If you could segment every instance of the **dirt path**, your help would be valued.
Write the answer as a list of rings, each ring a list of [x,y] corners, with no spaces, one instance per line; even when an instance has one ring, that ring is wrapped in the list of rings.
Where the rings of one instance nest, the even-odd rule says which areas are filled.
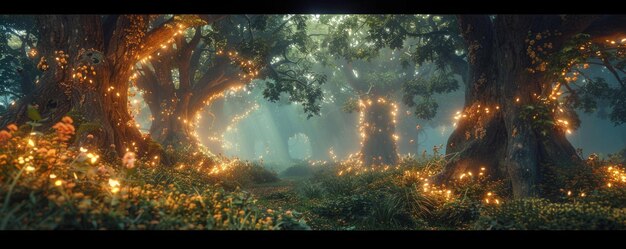
[[[282,210],[290,210],[295,213],[301,213],[306,223],[314,230],[335,230],[342,224],[337,224],[337,221],[331,221],[324,217],[321,217],[313,212],[314,207],[319,206],[319,199],[309,199],[299,197],[297,187],[301,179],[282,179],[278,182],[267,184],[262,184],[246,188],[246,190],[253,194],[257,201],[258,206],[263,209]]]

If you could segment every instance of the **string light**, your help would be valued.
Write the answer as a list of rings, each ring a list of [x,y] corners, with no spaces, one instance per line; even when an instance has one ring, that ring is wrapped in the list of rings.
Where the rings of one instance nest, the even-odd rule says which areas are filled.
[[[35,48],[31,48],[28,53],[29,58],[33,59],[34,58],[37,56],[38,52]]]
[[[109,179],[108,183],[110,187],[111,192],[115,194],[116,193],[120,191],[120,187],[121,185],[119,181],[115,179]]]

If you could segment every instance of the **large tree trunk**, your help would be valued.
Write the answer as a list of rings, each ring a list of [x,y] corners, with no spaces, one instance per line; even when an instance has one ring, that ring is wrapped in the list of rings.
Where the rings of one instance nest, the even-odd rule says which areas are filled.
[[[198,140],[194,133],[194,126],[195,118],[194,114],[198,112],[198,110],[190,110],[190,105],[183,100],[177,103],[171,103],[172,107],[165,104],[166,108],[160,108],[156,110],[151,109],[154,119],[150,128],[150,133],[153,138],[164,146],[172,146],[176,149],[195,148],[198,144]],[[169,98],[160,103],[170,102]]]
[[[148,22],[147,16],[130,15],[102,17],[98,15],[70,15],[66,16],[38,16],[40,54],[43,58],[39,68],[45,70],[34,93],[19,101],[19,105],[8,115],[11,121],[20,123],[25,121],[26,105],[33,103],[37,105],[48,126],[56,122],[64,115],[72,115],[77,125],[76,144],[89,147],[111,149],[119,155],[127,151],[134,151],[144,153],[153,153],[152,149],[159,149],[149,146],[149,139],[141,134],[128,111],[128,91],[130,78],[135,62],[149,55],[157,49],[159,44],[167,40],[180,31],[176,20],[172,19],[167,24],[147,32]]]
[[[360,158],[364,165],[393,165],[397,163],[399,159],[396,142],[394,114],[395,110],[394,104],[388,102],[381,98],[371,101],[365,101],[362,105],[361,115],[362,121],[359,128],[362,136],[362,145],[360,153]]]
[[[539,98],[555,79],[552,75],[540,70],[532,72],[528,69],[535,68],[528,54],[526,40],[529,36],[548,30],[561,35],[554,34],[548,38],[544,38],[541,43],[551,43],[552,51],[557,51],[566,39],[579,32],[587,25],[592,18],[562,19],[558,17],[500,16],[493,22],[486,16],[460,16],[459,20],[461,31],[469,51],[469,78],[467,86],[465,106],[456,129],[449,138],[447,145],[447,154],[452,158],[435,180],[439,183],[449,181],[467,171],[477,172],[483,167],[487,169],[487,174],[493,179],[510,179],[514,197],[534,196],[542,194],[538,188],[541,178],[542,167],[549,165],[562,168],[571,168],[581,164],[581,160],[565,136],[563,130],[557,127],[540,128],[521,113],[526,106],[540,104]]]
[[[198,31],[190,43],[185,43],[181,40],[177,43],[180,49],[174,50],[150,61],[152,67],[142,66],[140,77],[137,82],[137,86],[144,91],[143,96],[147,103],[152,114],[153,119],[150,129],[150,133],[153,139],[164,146],[176,149],[198,149],[199,140],[195,131],[196,127],[196,116],[211,100],[211,96],[216,96],[228,89],[241,84],[237,79],[235,71],[230,66],[228,59],[222,58],[216,59],[216,65],[209,70],[198,80],[194,80],[195,68],[199,65],[192,67],[192,63],[200,63],[196,61],[191,61],[189,57],[194,51],[200,36]],[[178,69],[179,75],[179,85],[175,84],[172,74],[172,69]]]
[[[132,57],[136,51],[126,48],[134,46],[123,37],[139,34],[148,21],[146,17],[138,16],[122,16],[116,19],[115,28],[112,34],[108,34],[100,16],[68,16],[63,17],[53,16],[40,18],[41,31],[42,37],[61,37],[56,41],[64,55],[48,54],[48,63],[54,63],[62,70],[62,74],[51,83],[67,86],[72,94],[70,104],[72,108],[71,114],[75,119],[77,126],[76,142],[81,145],[99,148],[111,148],[119,154],[129,151],[137,151],[147,148],[146,138],[141,135],[128,111],[128,92],[131,69],[135,61]],[[105,34],[112,37],[109,48],[105,47]],[[55,63],[64,60],[68,63]]]

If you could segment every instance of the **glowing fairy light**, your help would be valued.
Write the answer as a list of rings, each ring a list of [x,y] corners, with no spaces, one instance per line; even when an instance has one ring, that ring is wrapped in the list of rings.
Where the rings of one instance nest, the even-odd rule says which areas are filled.
[[[257,103],[255,103],[255,104],[243,113],[232,118],[230,123],[227,127],[228,132],[229,131],[233,129],[240,121],[246,118],[253,112],[259,109],[260,107],[261,106]]]
[[[119,181],[114,179],[109,179],[108,183],[110,187],[110,189],[112,193],[116,193],[119,192],[120,188],[121,185]]]
[[[86,155],[88,159],[89,159],[92,164],[95,164],[97,161],[99,157],[99,156],[92,153],[87,153],[87,155]]]
[[[616,165],[614,166],[610,166],[606,168],[606,177],[607,175],[606,182],[607,180],[606,186],[610,188],[611,188],[615,185],[625,185],[626,183],[626,171],[623,167]]]

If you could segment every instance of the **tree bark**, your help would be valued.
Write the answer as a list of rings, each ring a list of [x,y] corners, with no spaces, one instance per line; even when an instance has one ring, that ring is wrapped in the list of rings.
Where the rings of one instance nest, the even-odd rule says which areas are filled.
[[[364,102],[365,107],[360,111],[364,122],[360,124],[360,129],[362,137],[362,147],[360,151],[360,158],[364,165],[395,165],[399,160],[397,145],[396,146],[395,130],[396,126],[392,112],[395,112],[393,105],[384,101],[380,101],[381,97],[377,100]]]
[[[49,127],[67,114],[74,117],[77,126],[76,145],[106,149],[110,148],[118,155],[131,151],[153,153],[148,137],[141,135],[128,111],[128,91],[130,79],[135,62],[153,53],[159,45],[175,35],[183,21],[168,20],[166,24],[148,32],[148,17],[139,15],[126,15],[110,17],[105,22],[100,15],[73,15],[61,16],[37,16],[40,36],[38,45],[45,71],[33,93],[20,100],[16,108],[7,115],[10,121],[21,123],[26,121],[25,115],[28,104],[35,104],[45,119],[45,127]]]
[[[535,68],[528,54],[527,38],[541,32],[548,31],[552,33],[539,42],[550,43],[552,49],[547,52],[559,51],[566,40],[585,29],[594,20],[591,16],[575,17],[545,16],[508,16],[498,16],[493,22],[488,16],[459,16],[460,30],[468,48],[469,76],[465,105],[456,129],[449,138],[446,150],[451,159],[440,174],[435,177],[435,182],[442,183],[450,181],[461,174],[468,171],[478,172],[483,166],[491,179],[510,179],[514,197],[541,196],[539,187],[545,167],[551,165],[566,169],[581,165],[581,160],[573,147],[566,138],[563,130],[555,127],[546,130],[539,128],[521,114],[526,106],[540,103],[539,97],[556,78],[542,70],[533,72],[528,69]]]
[[[192,58],[199,59],[200,51],[195,51],[200,39],[200,34],[198,30],[189,43],[181,39],[177,41],[178,48],[153,59],[149,60],[150,66],[142,65],[140,77],[137,82],[137,86],[144,91],[144,97],[153,116],[153,120],[150,130],[151,137],[164,146],[176,149],[196,149],[199,144],[199,140],[195,133],[196,116],[207,104],[208,99],[240,84],[235,71],[230,66],[229,60],[225,58],[216,58],[214,66],[205,72],[203,76],[196,80],[193,76],[196,72],[198,62]],[[177,86],[172,76],[172,69],[178,69],[179,82]]]
[[[361,139],[360,160],[365,166],[386,164],[392,165],[398,162],[399,158],[397,144],[394,138],[396,125],[393,121],[392,111],[395,111],[391,103],[385,101],[380,102],[379,98],[384,100],[385,91],[365,84],[358,80],[353,73],[354,69],[351,62],[346,62],[342,70],[349,85],[363,97],[360,98],[368,98],[368,100],[361,99],[362,103],[360,114],[362,119],[359,129],[361,133]]]

